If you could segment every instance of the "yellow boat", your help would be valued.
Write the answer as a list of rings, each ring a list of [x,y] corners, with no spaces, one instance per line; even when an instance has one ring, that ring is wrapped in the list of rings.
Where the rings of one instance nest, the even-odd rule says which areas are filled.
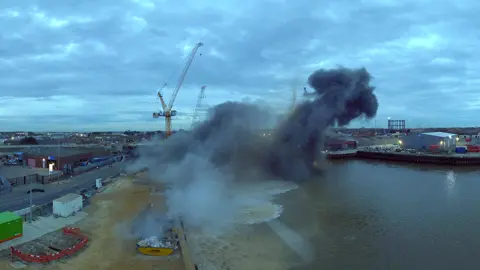
[[[142,254],[152,256],[168,256],[175,252],[179,247],[178,237],[176,235],[169,235],[160,239],[153,237],[145,238],[138,241],[136,245],[138,251]]]
[[[137,247],[137,250],[141,253],[145,255],[154,256],[168,256],[172,254],[175,250],[173,248],[149,247]]]

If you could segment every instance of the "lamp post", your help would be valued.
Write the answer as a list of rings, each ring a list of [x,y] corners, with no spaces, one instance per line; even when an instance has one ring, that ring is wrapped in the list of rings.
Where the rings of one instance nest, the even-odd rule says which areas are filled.
[[[57,170],[59,170],[59,172],[61,172],[60,165],[60,147],[61,143],[60,139],[58,144],[57,159]],[[57,181],[60,181],[60,173],[58,175]]]
[[[32,207],[33,203],[32,192],[33,194],[32,190],[32,186],[31,179],[29,176],[29,206],[30,210],[29,208],[29,222],[31,223],[33,220],[33,209]]]

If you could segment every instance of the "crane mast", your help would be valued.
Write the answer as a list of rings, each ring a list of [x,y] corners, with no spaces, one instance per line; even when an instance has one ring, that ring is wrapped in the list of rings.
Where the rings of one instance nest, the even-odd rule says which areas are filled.
[[[176,116],[177,112],[176,110],[172,110],[175,101],[179,91],[183,83],[194,58],[198,50],[204,44],[199,41],[193,48],[189,55],[188,55],[186,63],[180,75],[179,79],[175,88],[172,94],[172,96],[168,105],[166,104],[160,91],[158,93],[158,97],[159,97],[162,108],[163,111],[156,113],[154,111],[153,116],[154,118],[165,117],[165,126],[166,138],[172,135],[171,122],[171,117]],[[162,89],[165,88],[167,83],[165,83]]]
[[[200,109],[202,105],[202,102],[205,97],[205,93],[206,85],[202,86],[198,97],[193,117],[192,116],[192,121],[191,128],[193,128],[195,123],[198,121],[199,116],[198,114]]]

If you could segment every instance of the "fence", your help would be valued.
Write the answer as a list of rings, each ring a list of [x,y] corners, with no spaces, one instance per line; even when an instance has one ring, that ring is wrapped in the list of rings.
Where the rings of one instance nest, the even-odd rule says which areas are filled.
[[[6,177],[0,176],[0,194],[10,192],[12,191],[12,187],[10,183]]]
[[[81,241],[75,245],[66,249],[54,252],[49,254],[43,255],[35,255],[24,253],[17,249],[12,246],[10,246],[12,259],[15,257],[27,262],[40,263],[47,263],[58,260],[64,257],[73,255],[74,254],[86,246],[89,240],[86,236],[82,234],[78,228],[74,228],[64,227],[62,233],[76,236],[82,239]]]
[[[23,185],[35,182],[38,183],[45,184],[56,181],[60,180],[64,180],[70,177],[94,170],[98,167],[102,167],[104,166],[113,164],[115,161],[115,159],[111,158],[104,161],[93,163],[88,164],[87,166],[75,167],[72,174],[66,174],[46,176],[37,174],[33,174],[25,176],[7,179],[12,187]]]
[[[43,183],[44,179],[44,176],[40,176],[39,174],[30,174],[32,175],[22,176],[23,177],[9,178],[8,181],[9,181],[11,186],[16,186],[23,185],[35,182],[39,183]]]

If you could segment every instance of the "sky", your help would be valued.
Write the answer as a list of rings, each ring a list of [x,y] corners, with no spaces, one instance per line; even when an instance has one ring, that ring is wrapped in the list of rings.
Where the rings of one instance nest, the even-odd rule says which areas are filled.
[[[129,130],[164,130],[164,119],[153,119],[152,113],[161,110],[157,93],[166,81],[167,85],[162,91],[168,103],[180,75],[185,59],[197,42],[203,42],[190,68],[174,104],[179,115],[172,120],[173,129],[189,128],[201,86],[206,85],[206,97],[202,102],[201,118],[209,107],[230,100],[256,103],[283,114],[293,103],[292,88],[298,92],[297,102],[301,102],[302,89],[309,74],[317,69],[341,66],[352,68],[365,67],[372,75],[380,105],[376,119],[355,121],[351,126],[386,127],[388,118],[406,120],[409,127],[456,126],[477,126],[480,109],[480,70],[478,49],[480,45],[480,4],[474,0],[331,0],[255,0],[104,0],[100,1],[48,0],[37,1],[0,0],[0,130],[56,131]]]

